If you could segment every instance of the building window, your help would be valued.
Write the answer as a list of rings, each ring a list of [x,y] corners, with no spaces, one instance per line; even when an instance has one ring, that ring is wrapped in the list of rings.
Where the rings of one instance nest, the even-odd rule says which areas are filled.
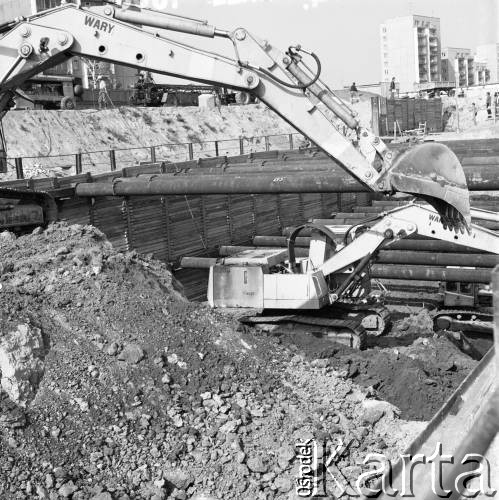
[[[50,9],[57,7],[61,5],[61,0],[36,0],[36,6],[37,12]],[[68,0],[67,4],[68,3],[76,3],[76,1],[74,0]]]
[[[36,0],[36,6],[37,12],[39,12],[61,6],[61,0]],[[101,0],[87,0],[84,4],[86,7],[99,5],[103,5],[105,2]],[[67,3],[77,3],[76,0],[67,0]]]

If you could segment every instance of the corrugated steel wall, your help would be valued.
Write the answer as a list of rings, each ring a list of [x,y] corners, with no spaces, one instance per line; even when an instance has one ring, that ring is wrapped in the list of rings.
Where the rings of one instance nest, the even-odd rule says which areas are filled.
[[[104,232],[115,247],[121,250],[134,250],[144,254],[152,254],[163,261],[174,262],[184,256],[215,255],[219,245],[236,245],[249,243],[254,235],[271,235],[281,231],[285,227],[297,224],[312,218],[327,217],[333,211],[351,209],[361,199],[365,202],[369,197],[369,193],[324,195],[316,194],[249,195],[169,196],[113,198],[79,199],[63,200],[60,204],[60,218],[71,223],[92,224]]]

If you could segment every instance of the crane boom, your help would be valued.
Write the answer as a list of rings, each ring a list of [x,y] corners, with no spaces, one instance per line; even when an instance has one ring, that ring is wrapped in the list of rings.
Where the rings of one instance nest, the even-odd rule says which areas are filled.
[[[284,52],[242,28],[230,32],[218,29],[204,22],[163,13],[122,6],[122,1],[109,6],[86,8],[71,3],[25,19],[3,25],[3,35],[0,41],[0,102],[9,100],[15,88],[31,77],[74,56],[82,56],[199,82],[251,92],[280,116],[338,162],[347,171],[372,190],[383,193],[404,192],[422,197],[438,210],[449,229],[460,232],[470,228],[471,217],[465,176],[457,157],[444,145],[422,144],[405,153],[396,155],[368,129],[361,127],[355,113],[332,92],[320,79],[321,66],[318,57],[299,46],[291,46]],[[232,41],[236,56],[232,59],[166,38],[164,33],[180,32],[205,38],[221,37]],[[339,119],[357,133],[358,147],[342,135],[336,127]],[[317,68],[311,71],[303,58],[307,54],[315,60]],[[144,26],[164,30],[160,33],[145,30]]]

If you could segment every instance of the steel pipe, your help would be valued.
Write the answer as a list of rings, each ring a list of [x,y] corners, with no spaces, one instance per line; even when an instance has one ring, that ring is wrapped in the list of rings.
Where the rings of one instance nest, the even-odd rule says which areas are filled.
[[[253,239],[254,246],[263,247],[287,247],[287,238],[284,236],[255,236]],[[310,243],[310,237],[297,237],[295,240],[295,247],[309,247]]]
[[[492,270],[480,268],[472,269],[437,267],[425,266],[375,264],[371,266],[371,277],[377,279],[398,279],[424,281],[451,281],[477,283],[489,283],[492,275]],[[216,263],[217,259],[198,257],[184,257],[181,261],[181,267],[185,268],[200,269],[208,269]]]
[[[400,264],[438,266],[469,266],[485,268],[492,268],[499,264],[499,255],[475,254],[445,253],[406,251],[384,249],[379,252],[378,257],[374,259],[374,262],[382,264]],[[221,246],[218,254],[222,257],[230,256],[244,251],[253,250],[266,250],[270,249],[279,250],[279,248],[286,250],[286,246],[278,247],[238,246]],[[297,250],[297,257],[308,257],[308,247],[299,247]]]
[[[364,193],[369,191],[351,176],[340,176],[323,173],[312,174],[290,174],[229,175],[183,176],[159,175],[149,181],[138,179],[119,179],[113,183],[108,182],[86,183],[77,184],[75,188],[76,195],[80,197],[121,196],[160,196],[193,195],[240,194],[342,193]],[[467,185],[471,191],[499,190],[499,177],[495,184],[489,183],[473,182]]]
[[[374,225],[377,221],[376,220],[363,223],[361,222],[365,219],[359,218],[360,219],[353,218],[351,219],[318,219],[313,221],[325,225],[333,232],[338,235],[342,235],[346,232],[346,228],[353,226],[362,226],[364,225],[370,227]],[[482,221],[476,226],[491,230],[499,230],[499,224],[494,222],[486,221]],[[296,227],[292,226],[283,228],[282,233],[285,236],[289,236]],[[313,229],[306,228],[299,234],[306,237],[311,235]]]
[[[487,221],[497,223],[499,224],[499,213],[497,212],[482,209],[472,208],[471,211],[471,215],[472,219],[476,219],[482,221]]]
[[[403,239],[389,245],[389,250],[410,250],[424,252],[455,253],[478,254],[486,254],[486,253],[471,247],[463,246],[448,242],[437,240],[420,238],[422,239]]]
[[[330,219],[330,222],[323,224],[331,226],[333,225],[342,226],[352,226],[361,224],[363,220],[367,219],[363,217],[355,218],[357,217],[349,218],[341,218],[335,217],[335,219]],[[478,226],[487,229],[496,231],[499,230],[499,223],[488,220],[479,220],[474,219],[472,222]],[[364,225],[371,226],[373,225],[380,220],[369,221]],[[371,217],[376,214],[370,214]]]
[[[293,173],[278,169],[275,173],[257,170],[253,173],[218,175],[177,175],[165,174],[147,177],[143,176],[132,179],[119,179],[112,183],[82,183],[75,186],[76,194],[81,197],[111,196],[158,195],[260,194],[311,193],[368,192],[368,189],[348,174],[338,170],[334,163],[330,163],[337,170],[332,173],[328,171],[316,171],[312,173],[306,170]],[[499,179],[496,168],[487,166],[478,168],[465,169],[469,189],[478,191],[499,190]]]
[[[428,281],[446,281],[478,283],[489,283],[491,279],[492,270],[480,268],[473,269],[453,268],[424,266],[400,265],[374,264],[371,268],[371,277],[378,279],[398,279]]]
[[[350,175],[342,169],[334,160],[321,158],[317,159],[306,158],[301,161],[272,161],[257,165],[251,164],[228,164],[224,171],[225,174],[233,174],[250,175],[253,173],[263,173],[280,172],[290,174],[294,172],[305,173],[316,171],[327,171],[346,179],[352,179]],[[463,168],[465,174],[469,191],[490,191],[499,189],[499,180],[497,176],[497,168],[494,166],[477,166]],[[186,172],[189,175],[215,173],[212,169],[202,168],[198,169],[192,169]]]
[[[120,179],[112,183],[83,183],[76,185],[75,190],[77,196],[82,197],[112,196],[176,195],[244,194],[324,193],[347,192],[363,192],[367,189],[349,175],[339,179],[337,175],[320,174],[286,175],[263,174],[261,175],[245,175],[181,176],[159,175],[151,177],[148,181],[140,179]]]
[[[392,243],[388,248],[392,250],[423,252],[429,252],[471,254],[484,254],[486,253],[473,248],[462,246],[452,243],[437,240],[423,239],[404,239]],[[287,238],[284,236],[256,236],[252,239],[255,246],[272,247],[287,247]],[[310,243],[310,237],[300,237],[296,239],[295,246],[300,247],[309,247]]]
[[[392,264],[406,264],[417,265],[440,266],[470,266],[484,268],[492,268],[499,264],[499,255],[472,254],[444,253],[385,250],[381,250],[376,261],[377,263]]]
[[[189,269],[208,269],[216,264],[218,259],[217,258],[195,257],[182,257],[180,264],[181,267]]]
[[[289,174],[293,173],[328,172],[339,176],[343,175],[348,176],[341,168],[330,162],[315,162],[310,165],[307,165],[300,162],[293,162],[293,164],[288,164],[285,162],[280,164],[276,163],[268,164],[235,164],[231,165],[221,164],[218,166],[202,167],[191,167],[184,169],[180,169],[176,175],[188,175],[192,176],[197,175],[248,175],[258,173],[284,173]]]

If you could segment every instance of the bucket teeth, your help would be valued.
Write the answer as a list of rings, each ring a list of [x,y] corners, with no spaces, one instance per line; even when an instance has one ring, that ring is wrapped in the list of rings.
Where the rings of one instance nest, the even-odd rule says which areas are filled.
[[[457,232],[469,231],[471,226],[471,219],[468,189],[464,172],[457,156],[446,145],[435,143],[426,143],[414,147],[401,154],[394,162],[387,174],[392,188],[396,191],[415,195],[430,203],[440,214],[444,226]]]

